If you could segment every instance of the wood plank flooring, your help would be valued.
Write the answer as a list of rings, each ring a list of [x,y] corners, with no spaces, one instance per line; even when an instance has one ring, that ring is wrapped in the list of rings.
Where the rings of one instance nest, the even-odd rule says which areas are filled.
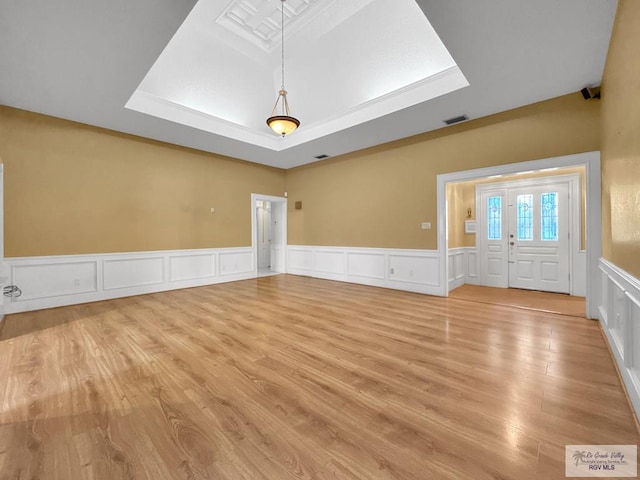
[[[579,317],[586,317],[586,306],[585,297],[571,296],[555,293],[508,288],[499,288],[467,284],[452,290],[449,294],[451,298],[476,302],[516,307]]]
[[[597,323],[586,319],[286,275],[7,316],[0,338],[0,479],[78,480],[273,479],[564,479],[564,444],[638,444],[639,437],[628,405]]]

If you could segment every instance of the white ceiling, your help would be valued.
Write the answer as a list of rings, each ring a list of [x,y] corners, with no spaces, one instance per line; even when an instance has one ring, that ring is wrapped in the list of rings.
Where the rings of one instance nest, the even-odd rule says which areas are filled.
[[[287,51],[286,84],[293,113],[303,122],[300,129],[284,139],[274,136],[263,123],[273,107],[280,81],[279,0],[135,0],[31,0],[27,2],[0,0],[0,103],[6,105],[287,169],[311,162],[321,153],[333,156],[444,127],[443,120],[463,113],[476,118],[580,90],[601,81],[616,5],[616,0],[393,0],[288,0],[285,40]]]
[[[281,151],[451,92],[469,84],[414,0],[395,0],[390,10],[387,0],[351,0],[348,8],[343,8],[344,2],[308,0],[232,0],[200,0],[191,12],[127,103],[127,108],[273,150]],[[285,7],[286,86],[294,115],[302,121],[302,128],[283,139],[274,134],[266,124],[281,85],[281,40],[275,38],[281,25],[281,6]]]

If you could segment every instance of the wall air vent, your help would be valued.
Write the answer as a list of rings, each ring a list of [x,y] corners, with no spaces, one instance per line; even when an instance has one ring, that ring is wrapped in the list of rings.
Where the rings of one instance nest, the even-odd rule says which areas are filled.
[[[450,125],[462,122],[470,119],[467,115],[462,115],[456,117],[445,120],[444,121],[445,125]]]
[[[329,155],[323,154],[313,157],[319,160],[327,158],[329,158]]]

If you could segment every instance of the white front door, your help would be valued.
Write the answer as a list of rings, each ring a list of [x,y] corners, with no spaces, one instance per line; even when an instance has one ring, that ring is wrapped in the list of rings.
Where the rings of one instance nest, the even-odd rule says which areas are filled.
[[[484,215],[484,220],[478,234],[482,236],[483,242],[483,251],[480,257],[481,266],[482,284],[486,286],[500,287],[504,288],[508,287],[508,258],[507,237],[508,233],[506,216],[507,204],[507,198],[506,189],[499,189],[495,190],[486,190],[481,193],[480,197]]]
[[[569,187],[567,183],[558,183],[539,186],[508,189],[508,235],[509,287],[563,293],[570,293],[570,248]]]

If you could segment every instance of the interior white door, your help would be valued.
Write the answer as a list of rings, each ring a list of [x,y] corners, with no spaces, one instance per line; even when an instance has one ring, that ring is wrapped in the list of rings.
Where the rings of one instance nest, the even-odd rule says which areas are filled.
[[[271,239],[271,271],[279,273],[285,273],[285,258],[286,236],[286,202],[274,202],[271,202],[271,230],[272,234]]]
[[[508,199],[508,236],[509,287],[563,293],[570,293],[570,245],[569,186],[566,182],[532,187],[509,188]]]
[[[264,269],[271,267],[271,209],[270,202],[266,201],[258,202],[257,211],[258,241],[258,268]]]
[[[507,189],[497,189],[482,192],[480,196],[482,208],[482,214],[479,220],[481,224],[478,230],[481,240],[481,269],[482,285],[505,288],[509,286],[507,236],[507,217],[506,213],[507,197]]]

